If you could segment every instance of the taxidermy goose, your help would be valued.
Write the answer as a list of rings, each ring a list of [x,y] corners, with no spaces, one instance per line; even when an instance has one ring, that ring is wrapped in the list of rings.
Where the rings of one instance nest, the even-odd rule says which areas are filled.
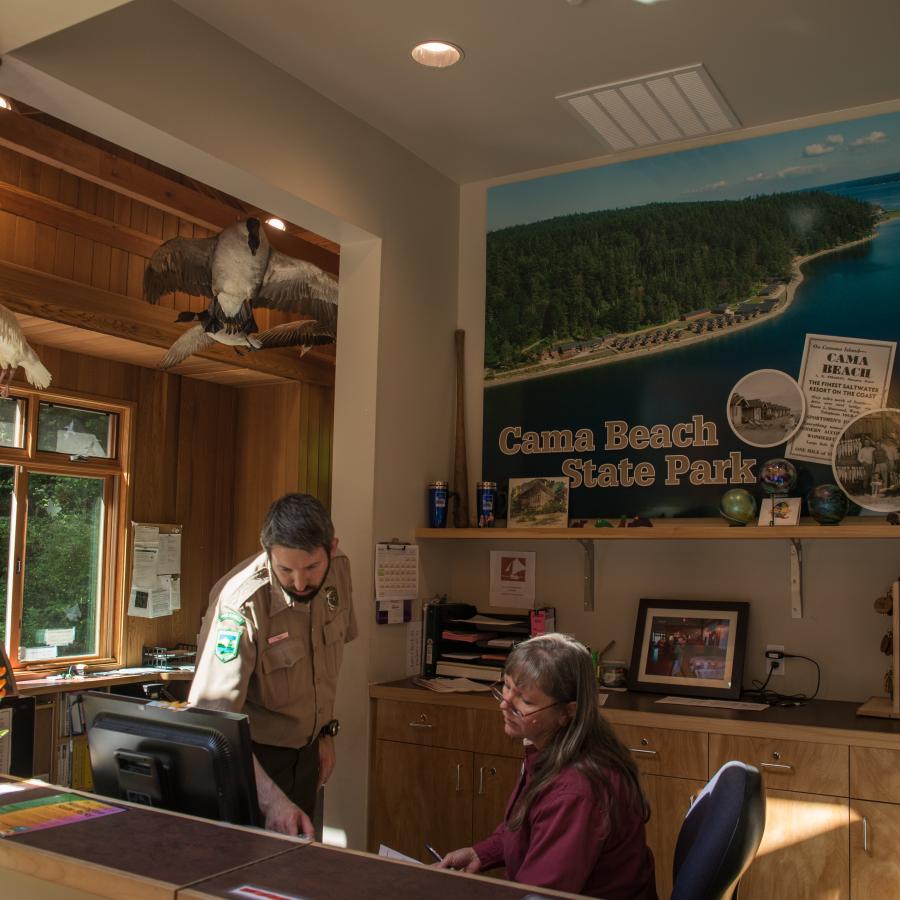
[[[154,305],[162,294],[180,290],[212,299],[201,327],[208,334],[224,333],[245,336],[243,344],[253,347],[255,338],[251,337],[258,329],[253,314],[255,308],[270,308],[310,316],[335,333],[337,311],[337,282],[314,264],[296,259],[271,248],[258,218],[250,218],[227,227],[216,237],[192,239],[179,237],[164,242],[153,255],[144,276],[145,297]]]
[[[25,339],[17,319],[14,314],[4,307],[0,305],[0,397],[9,398],[10,383],[19,367],[23,369],[28,382],[38,389],[45,389],[51,383],[51,375]]]
[[[234,347],[237,353],[241,353],[241,348],[252,350],[293,346],[302,347],[301,356],[314,346],[335,343],[334,332],[314,320],[308,320],[283,324],[254,335],[207,330],[208,312],[194,313],[185,312],[179,315],[177,321],[187,321],[197,319],[198,323],[181,335],[172,345],[158,367],[164,370],[173,367],[191,355],[208,349],[217,342]]]

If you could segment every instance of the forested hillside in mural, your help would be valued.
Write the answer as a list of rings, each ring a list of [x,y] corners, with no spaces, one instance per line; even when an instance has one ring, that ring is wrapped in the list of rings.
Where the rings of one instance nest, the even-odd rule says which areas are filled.
[[[489,369],[521,364],[548,342],[601,336],[668,322],[692,310],[747,299],[770,278],[788,278],[792,259],[870,235],[877,215],[874,205],[818,190],[807,193],[782,193],[737,200],[662,203],[564,216],[490,232],[487,237],[487,279],[485,364]]]

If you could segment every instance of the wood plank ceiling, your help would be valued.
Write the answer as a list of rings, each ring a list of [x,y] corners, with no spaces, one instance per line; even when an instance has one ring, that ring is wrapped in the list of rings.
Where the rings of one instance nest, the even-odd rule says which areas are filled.
[[[15,312],[30,342],[154,368],[185,326],[173,324],[177,311],[205,309],[206,299],[179,293],[164,296],[155,308],[142,299],[142,280],[147,261],[162,241],[174,236],[204,237],[247,215],[268,219],[268,213],[13,100],[13,110],[0,110],[0,301]],[[334,347],[316,348],[302,358],[296,349],[277,349],[239,356],[230,348],[216,346],[170,370],[177,374],[233,386],[254,385],[286,381],[333,384]],[[314,233],[287,222],[286,232],[266,228],[271,244],[282,252],[312,262],[336,276],[339,270],[339,246]],[[298,317],[263,309],[256,314],[261,330]]]

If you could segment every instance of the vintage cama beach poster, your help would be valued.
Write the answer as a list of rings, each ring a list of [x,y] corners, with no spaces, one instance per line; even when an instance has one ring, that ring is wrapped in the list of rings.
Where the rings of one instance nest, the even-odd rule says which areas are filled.
[[[794,497],[838,480],[851,496],[851,515],[900,508],[900,382],[894,366],[900,315],[900,113],[890,113],[494,186],[488,192],[484,397],[483,476],[505,488],[510,478],[568,477],[570,518],[716,516],[724,491],[744,487],[761,499],[760,470],[770,459],[787,458],[799,472]]]

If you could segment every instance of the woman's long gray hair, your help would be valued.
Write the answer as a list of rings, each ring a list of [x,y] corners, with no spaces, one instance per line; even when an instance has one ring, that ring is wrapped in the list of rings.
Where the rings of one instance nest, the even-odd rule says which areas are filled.
[[[534,800],[543,793],[558,774],[569,766],[574,766],[586,776],[594,787],[600,802],[607,802],[611,823],[615,827],[616,810],[608,772],[617,772],[621,780],[626,801],[641,812],[645,822],[649,817],[649,808],[641,787],[637,769],[628,751],[599,712],[594,668],[587,648],[570,636],[553,633],[532,638],[516,646],[507,659],[505,674],[519,689],[533,685],[559,704],[575,701],[576,707],[573,717],[558,729],[541,753],[527,789],[523,792],[512,811],[507,827],[514,831],[521,827]]]

